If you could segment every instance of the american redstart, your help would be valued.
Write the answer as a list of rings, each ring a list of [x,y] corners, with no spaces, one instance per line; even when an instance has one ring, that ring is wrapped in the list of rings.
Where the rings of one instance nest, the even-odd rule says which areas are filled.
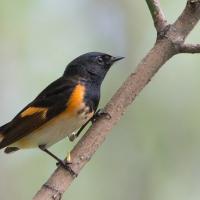
[[[105,76],[112,65],[114,63],[119,60],[123,59],[123,57],[114,57],[107,54],[95,52],[91,52],[82,55],[73,60],[66,68],[63,75],[58,79],[52,83],[45,89],[13,119],[9,122],[1,127],[0,128],[0,149],[5,148],[5,153],[10,153],[22,149],[38,147],[45,152],[54,158],[64,167],[68,169],[68,165],[51,153],[47,148],[68,136],[73,141],[80,133],[80,132],[95,115],[99,103],[100,97],[100,87]],[[80,130],[76,133],[74,132],[80,128]]]

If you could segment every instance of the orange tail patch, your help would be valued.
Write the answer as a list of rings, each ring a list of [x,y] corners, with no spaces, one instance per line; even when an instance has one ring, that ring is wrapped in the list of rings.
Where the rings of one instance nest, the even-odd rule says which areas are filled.
[[[3,134],[1,132],[0,134],[0,142],[2,142],[4,138]]]

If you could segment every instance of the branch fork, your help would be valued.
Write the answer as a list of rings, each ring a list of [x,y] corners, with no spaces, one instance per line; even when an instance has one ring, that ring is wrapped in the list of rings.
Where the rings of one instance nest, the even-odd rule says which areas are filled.
[[[187,3],[186,7],[183,13],[182,14],[174,24],[168,24],[163,11],[161,7],[160,2],[159,0],[146,0],[148,6],[153,20],[154,21],[154,25],[157,31],[157,40],[164,39],[162,38],[167,38],[172,41],[173,46],[174,45],[176,52],[176,54],[181,53],[200,53],[200,44],[184,44],[185,38],[187,35],[183,34],[176,29],[177,24],[184,20],[190,16],[188,15],[195,15],[195,13],[199,13],[200,13],[200,0],[188,0]],[[185,30],[182,26],[181,31]],[[198,18],[196,19],[199,19],[199,14],[197,14]],[[169,36],[171,35],[172,37]]]

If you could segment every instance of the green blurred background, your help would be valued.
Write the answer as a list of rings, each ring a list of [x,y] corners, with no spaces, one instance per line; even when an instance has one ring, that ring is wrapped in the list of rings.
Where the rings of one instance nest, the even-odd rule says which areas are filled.
[[[200,97],[200,64],[200,56],[182,54],[173,58],[161,69],[128,109],[124,116],[108,137],[104,144],[74,182],[63,198],[73,200],[83,199],[92,200],[112,199],[119,200],[123,199],[130,200],[200,200],[200,194]],[[29,0],[0,0],[0,90],[1,94],[0,113],[0,125],[6,123],[45,87],[62,74],[67,63],[79,55],[91,51],[100,51],[118,55],[125,56],[126,60],[122,61],[113,67],[104,82],[102,90],[102,99],[99,107],[104,106],[117,89],[130,73],[135,70],[137,64],[153,45],[156,35],[150,14],[144,1],[118,0],[103,1],[91,0],[55,0]],[[38,150],[26,150],[7,156],[1,150],[0,157],[0,200],[24,200],[31,199],[34,194],[47,179],[55,168],[55,162],[46,155]],[[186,1],[174,1],[160,0],[170,23],[174,21],[185,6]],[[74,144],[65,140],[50,148],[63,159]],[[200,26],[198,25],[186,41],[194,43],[199,42]]]

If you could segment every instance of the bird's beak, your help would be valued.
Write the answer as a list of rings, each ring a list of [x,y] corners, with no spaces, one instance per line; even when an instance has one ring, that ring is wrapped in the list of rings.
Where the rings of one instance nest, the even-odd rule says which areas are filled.
[[[122,57],[118,56],[116,57],[112,57],[111,60],[112,64],[113,63],[120,60],[124,59],[126,57]]]

